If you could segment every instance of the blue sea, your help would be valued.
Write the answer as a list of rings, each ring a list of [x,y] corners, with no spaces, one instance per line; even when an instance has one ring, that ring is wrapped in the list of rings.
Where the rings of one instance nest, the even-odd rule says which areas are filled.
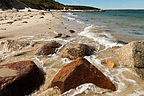
[[[98,26],[101,27],[103,26],[104,27],[99,30],[96,31],[100,32],[104,32],[109,33],[114,36],[118,39],[127,41],[128,42],[136,40],[142,40],[144,37],[144,10],[107,10],[104,12],[74,12],[70,14],[70,13],[68,14],[70,18],[70,19],[74,19],[80,22],[84,22],[83,23],[92,25],[97,27],[98,30]]]

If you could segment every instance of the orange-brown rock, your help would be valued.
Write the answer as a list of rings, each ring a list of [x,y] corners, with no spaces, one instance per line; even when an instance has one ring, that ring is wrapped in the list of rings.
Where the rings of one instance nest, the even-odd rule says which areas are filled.
[[[51,87],[57,86],[61,91],[61,93],[62,93],[78,86],[85,83],[92,83],[101,88],[109,89],[113,91],[117,90],[116,89],[115,85],[100,71],[94,66],[95,65],[90,64],[90,62],[85,59],[81,57],[78,58],[65,66],[58,72],[54,78],[51,83]]]
[[[29,94],[35,90],[39,88],[39,87],[44,81],[44,76],[42,71],[37,67],[33,61],[18,61],[20,62],[16,62],[8,64],[0,65],[0,96],[24,96]]]
[[[109,68],[113,68],[115,65],[115,63],[113,61],[109,60],[105,61],[104,60],[104,65]]]
[[[40,48],[36,54],[37,55],[45,55],[54,54],[56,52],[57,48],[58,48],[62,45],[60,44],[55,41],[50,41],[52,42],[49,42],[45,44]]]

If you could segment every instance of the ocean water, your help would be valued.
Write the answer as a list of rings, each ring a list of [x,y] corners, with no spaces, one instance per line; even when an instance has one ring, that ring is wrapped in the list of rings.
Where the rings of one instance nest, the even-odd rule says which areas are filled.
[[[99,32],[104,32],[109,33],[115,36],[119,39],[124,39],[119,37],[126,36],[124,40],[129,42],[135,40],[140,40],[144,38],[144,10],[107,10],[104,12],[75,12],[70,15],[69,13],[70,19],[74,18],[82,22],[88,23],[98,27],[99,26],[107,27],[102,29],[104,30],[99,30]],[[127,37],[129,38],[126,38]]]

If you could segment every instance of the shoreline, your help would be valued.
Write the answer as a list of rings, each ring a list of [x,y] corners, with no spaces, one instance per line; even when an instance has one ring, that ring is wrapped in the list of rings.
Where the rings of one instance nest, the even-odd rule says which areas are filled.
[[[102,60],[106,60],[106,59],[111,57],[109,57],[109,51],[112,55],[112,52],[108,50],[108,52],[105,46],[96,41],[94,41],[95,35],[91,38],[88,38],[92,34],[88,34],[88,36],[86,36],[89,31],[90,31],[90,27],[83,26],[81,26],[85,24],[78,24],[80,23],[74,21],[67,18],[67,19],[62,17],[63,12],[50,12],[41,10],[37,10],[29,12],[26,10],[27,11],[19,12],[13,12],[5,11],[5,13],[4,14],[0,14],[1,16],[5,16],[7,18],[3,18],[2,22],[0,22],[1,26],[0,27],[0,32],[1,36],[0,41],[1,46],[0,47],[0,64],[5,64],[22,60],[33,60],[39,68],[43,70],[45,73],[45,78],[46,78],[44,83],[40,88],[40,89],[35,91],[35,92],[30,94],[29,96],[39,96],[37,95],[44,96],[54,95],[58,96],[61,95],[59,89],[55,88],[49,88],[50,83],[56,74],[61,68],[67,64],[72,61],[66,58],[61,58],[59,55],[60,51],[66,46],[72,44],[88,44],[86,45],[91,46],[95,49],[96,49],[92,56],[85,56],[86,59],[99,69],[115,84],[118,89],[118,91],[114,92],[109,92],[102,89],[98,93],[91,90],[97,90],[97,86],[90,86],[84,85],[80,94],[79,90],[75,89],[68,91],[70,92],[63,93],[69,96],[72,94],[77,94],[81,96],[86,95],[92,95],[99,94],[103,96],[107,96],[112,95],[121,96],[121,94],[126,95],[133,94],[133,92],[141,90],[144,88],[143,83],[143,81],[130,69],[123,66],[120,66],[116,64],[115,68],[109,69],[102,65]],[[36,53],[39,48],[43,45],[47,43],[49,41],[55,41],[63,45],[59,48],[55,54],[52,54],[44,56],[37,56]],[[86,94],[85,95],[85,91],[89,91],[86,89],[90,89],[90,93]],[[98,58],[98,53],[102,54],[103,57]],[[121,38],[125,38],[123,36],[119,35],[117,35]],[[113,48],[107,48],[113,51]],[[129,90],[126,89],[129,88],[133,88]],[[67,12],[69,11],[64,11]],[[71,32],[69,31],[72,30]],[[108,43],[110,42],[105,42]],[[128,73],[126,74],[123,73]]]

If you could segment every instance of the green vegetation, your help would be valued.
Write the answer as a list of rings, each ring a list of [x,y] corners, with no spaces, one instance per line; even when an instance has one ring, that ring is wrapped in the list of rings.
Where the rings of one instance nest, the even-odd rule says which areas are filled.
[[[57,2],[53,0],[18,0],[33,8],[34,7],[35,7],[39,8],[40,6],[46,8],[57,9],[61,9],[65,6],[64,5]]]
[[[68,9],[75,10],[98,10],[100,9],[91,7],[83,6],[75,6],[65,5],[55,1],[56,0],[0,0],[0,7],[3,6],[1,7],[11,8],[16,7],[13,5],[19,4],[20,6],[23,5],[27,7],[29,7],[39,9],[64,9],[64,7],[67,11]],[[16,4],[14,4],[15,1]]]
[[[99,10],[101,9],[97,8],[86,6],[77,6],[67,5],[67,8],[75,10]]]

